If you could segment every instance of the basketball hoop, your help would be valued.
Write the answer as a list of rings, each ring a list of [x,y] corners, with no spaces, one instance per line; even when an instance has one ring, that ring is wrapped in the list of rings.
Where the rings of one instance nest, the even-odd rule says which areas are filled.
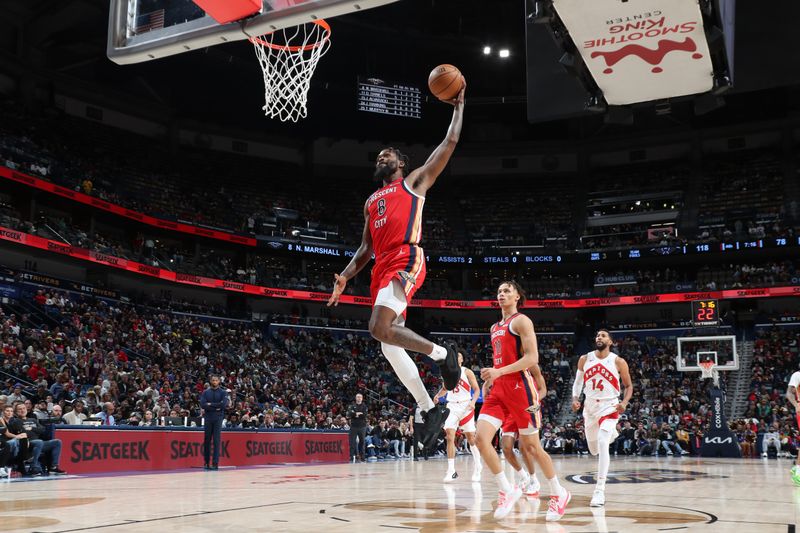
[[[263,74],[265,90],[265,103],[263,107],[266,116],[284,121],[296,121],[307,116],[307,96],[310,86],[310,80],[313,75],[319,60],[330,48],[331,28],[325,20],[321,19],[248,39],[253,43]]]
[[[714,371],[715,363],[711,360],[706,361],[698,362],[701,369],[701,379],[709,379],[714,377]]]

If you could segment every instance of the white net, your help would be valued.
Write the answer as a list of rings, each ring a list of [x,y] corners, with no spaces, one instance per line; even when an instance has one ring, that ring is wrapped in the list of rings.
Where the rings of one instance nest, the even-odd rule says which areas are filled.
[[[266,116],[284,121],[296,121],[307,116],[307,98],[311,79],[319,60],[330,48],[330,28],[325,21],[321,20],[283,29],[252,39],[257,57],[263,72],[265,91],[265,103],[263,107]]]
[[[709,379],[713,377],[715,364],[714,366],[713,361],[704,362],[700,363],[701,375],[701,379]]]

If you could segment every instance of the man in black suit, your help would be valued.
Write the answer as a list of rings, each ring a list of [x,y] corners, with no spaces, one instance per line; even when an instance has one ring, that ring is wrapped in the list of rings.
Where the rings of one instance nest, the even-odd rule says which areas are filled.
[[[200,405],[203,411],[205,435],[204,438],[204,469],[209,470],[218,470],[221,441],[221,429],[225,411],[228,405],[228,399],[227,392],[220,387],[220,377],[215,375],[210,378],[210,387],[205,390],[201,395],[200,400]],[[213,440],[213,459],[210,453]]]
[[[355,403],[351,405],[347,412],[350,428],[349,432],[350,454],[352,460],[365,461],[365,451],[367,427],[367,407],[363,400],[363,395],[359,393],[355,397]]]

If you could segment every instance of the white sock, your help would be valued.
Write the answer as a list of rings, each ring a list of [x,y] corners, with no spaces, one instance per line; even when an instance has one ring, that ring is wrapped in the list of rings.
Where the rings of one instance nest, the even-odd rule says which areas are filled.
[[[532,488],[536,490],[540,489],[541,485],[535,473],[531,474],[530,473],[530,478],[531,488]]]
[[[610,462],[609,446],[610,444],[610,433],[604,430],[601,430],[598,438],[598,471],[596,488],[603,491],[605,488]]]
[[[498,485],[498,489],[506,493],[510,493],[513,489],[510,484],[504,472],[501,471],[500,473],[495,475],[495,478]]]
[[[556,475],[554,477],[548,480],[550,488],[551,494],[560,497],[564,496],[565,490],[560,484]]]
[[[424,385],[420,377],[418,368],[414,362],[404,349],[391,345],[385,343],[381,343],[382,352],[390,363],[397,376],[403,384],[415,399],[422,410],[426,411],[434,407],[435,405]]]
[[[475,462],[474,466],[476,470],[482,469],[482,466],[480,452],[477,445],[473,445],[469,447]]]
[[[529,480],[530,476],[529,475],[524,469],[520,468],[520,470],[516,470],[517,474],[519,480],[520,480],[521,484],[526,484]]]
[[[448,472],[453,473],[451,472],[455,472],[455,461],[454,457],[453,459],[448,458]]]
[[[435,361],[440,361],[445,359],[447,355],[447,349],[434,343],[432,352],[428,356]]]

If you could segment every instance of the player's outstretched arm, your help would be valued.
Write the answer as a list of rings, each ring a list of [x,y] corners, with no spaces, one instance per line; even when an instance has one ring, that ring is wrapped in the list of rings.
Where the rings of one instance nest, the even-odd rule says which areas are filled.
[[[333,292],[327,303],[328,306],[337,306],[341,295],[346,287],[346,283],[365,267],[371,258],[373,252],[372,239],[369,226],[369,215],[365,204],[364,212],[365,222],[362,237],[362,242],[351,260],[344,270],[339,274],[334,274],[335,280]]]
[[[450,101],[454,106],[453,116],[445,138],[442,142],[432,153],[424,164],[410,173],[404,182],[410,187],[412,191],[422,196],[430,189],[449,161],[459,140],[463,121],[464,99],[466,84],[462,76],[463,87],[456,99]]]
[[[617,412],[622,413],[626,410],[633,393],[633,387],[628,365],[624,359],[617,357],[616,360],[616,365],[620,375],[624,389],[624,396],[622,401],[617,406]]]

